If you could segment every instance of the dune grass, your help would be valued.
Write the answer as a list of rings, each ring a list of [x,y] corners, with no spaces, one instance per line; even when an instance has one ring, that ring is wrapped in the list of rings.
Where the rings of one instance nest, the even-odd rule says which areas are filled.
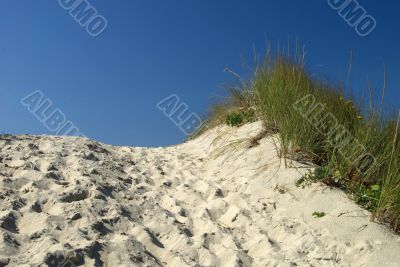
[[[373,219],[387,224],[396,231],[400,231],[400,153],[399,118],[383,118],[382,112],[372,104],[362,112],[359,104],[343,93],[344,89],[340,86],[329,85],[312,78],[307,72],[304,66],[304,56],[299,52],[292,58],[280,55],[272,60],[268,53],[265,63],[257,68],[251,80],[241,84],[241,89],[232,89],[229,100],[214,106],[203,130],[225,123],[234,127],[250,121],[261,120],[265,128],[265,132],[278,133],[281,141],[280,154],[286,158],[295,153],[318,166],[315,173],[303,178],[322,182],[343,189],[351,195],[357,203],[371,211],[373,215]]]

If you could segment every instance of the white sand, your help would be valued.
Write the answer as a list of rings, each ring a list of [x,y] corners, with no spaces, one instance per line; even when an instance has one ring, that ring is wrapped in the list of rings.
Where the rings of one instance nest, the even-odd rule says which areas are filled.
[[[2,137],[0,143],[0,266],[153,266],[400,266],[400,238],[383,226],[369,221],[370,214],[356,205],[342,192],[317,184],[301,189],[294,184],[309,168],[297,162],[289,162],[289,169],[278,157],[272,136],[262,139],[259,146],[249,149],[248,135],[256,135],[260,128],[258,122],[238,128],[221,127],[208,132],[196,140],[174,147],[150,149],[146,148],[114,147],[79,138],[65,137],[34,137],[30,136]],[[325,217],[315,218],[311,215],[315,211],[327,213]]]

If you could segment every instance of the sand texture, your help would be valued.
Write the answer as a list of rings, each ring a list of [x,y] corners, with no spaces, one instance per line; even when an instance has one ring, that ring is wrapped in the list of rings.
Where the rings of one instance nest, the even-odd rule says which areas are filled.
[[[319,184],[314,184],[303,189],[294,185],[311,167],[295,161],[284,161],[278,157],[276,136],[265,137],[254,147],[250,148],[249,136],[255,136],[261,129],[259,122],[238,128],[218,127],[193,140],[178,146],[159,148],[115,147],[82,138],[39,136],[1,136],[0,141],[0,266],[213,266],[400,266],[400,239],[384,226],[370,221],[370,214],[355,204],[342,191]],[[326,212],[324,217],[315,219],[312,212]]]

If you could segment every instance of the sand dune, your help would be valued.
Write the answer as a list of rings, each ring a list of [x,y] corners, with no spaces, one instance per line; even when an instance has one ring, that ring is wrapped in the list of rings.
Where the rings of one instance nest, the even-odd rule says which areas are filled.
[[[35,136],[2,136],[0,140],[0,266],[400,266],[400,239],[385,227],[370,221],[369,213],[356,205],[341,191],[317,184],[301,189],[294,184],[310,167],[296,162],[289,162],[288,169],[278,156],[273,137],[263,138],[258,146],[249,149],[248,136],[256,135],[261,128],[258,122],[238,128],[219,127],[196,139],[178,146],[163,148],[114,147],[82,138]],[[326,216],[317,219],[311,215],[314,211],[325,212]]]

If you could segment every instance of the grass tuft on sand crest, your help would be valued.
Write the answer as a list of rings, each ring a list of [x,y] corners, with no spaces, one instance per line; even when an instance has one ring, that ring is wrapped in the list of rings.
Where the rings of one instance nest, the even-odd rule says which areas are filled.
[[[268,53],[264,65],[257,68],[251,80],[241,84],[240,88],[231,90],[229,99],[225,102],[214,105],[202,131],[225,123],[231,126],[238,126],[251,121],[262,120],[266,133],[278,133],[280,137],[280,154],[285,158],[295,154],[319,166],[314,174],[310,174],[303,180],[320,181],[332,186],[336,186],[351,194],[356,202],[372,212],[374,219],[387,224],[395,231],[400,231],[400,138],[399,134],[400,117],[384,118],[380,109],[371,105],[362,113],[360,105],[343,93],[344,87],[329,85],[312,78],[307,72],[304,66],[304,54],[297,53],[292,59],[279,54],[273,61]]]

